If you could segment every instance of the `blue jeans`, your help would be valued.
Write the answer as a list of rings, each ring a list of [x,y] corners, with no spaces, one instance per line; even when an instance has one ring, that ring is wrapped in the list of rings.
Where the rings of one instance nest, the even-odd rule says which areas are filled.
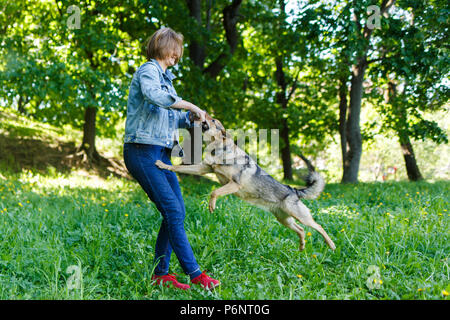
[[[155,163],[158,159],[165,163],[171,165],[170,156],[171,149],[156,145],[131,143],[124,143],[124,160],[127,168],[131,175],[135,178],[162,215],[163,219],[161,225],[157,238],[155,248],[155,262],[157,265],[154,271],[154,275],[168,275],[171,252],[174,251],[184,272],[192,278],[202,274],[195,258],[184,228],[185,211],[185,207],[178,181],[175,173],[171,171],[158,168]]]

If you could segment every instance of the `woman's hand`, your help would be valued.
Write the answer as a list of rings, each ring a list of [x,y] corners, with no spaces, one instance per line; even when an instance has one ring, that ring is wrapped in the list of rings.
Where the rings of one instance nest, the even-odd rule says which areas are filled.
[[[195,108],[192,108],[191,111],[197,116],[193,119],[196,120],[200,120],[200,122],[202,122],[206,121],[206,112],[198,107],[194,105]]]
[[[195,105],[189,102],[184,100],[180,100],[171,107],[182,109],[185,109],[189,110],[195,115],[194,120],[199,120],[203,123],[206,119],[206,112]]]

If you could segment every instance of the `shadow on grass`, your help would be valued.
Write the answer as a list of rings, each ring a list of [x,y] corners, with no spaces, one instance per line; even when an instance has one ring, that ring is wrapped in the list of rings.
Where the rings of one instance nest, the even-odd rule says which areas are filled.
[[[111,175],[124,178],[131,179],[125,167],[123,161],[111,158],[100,156],[100,160],[89,162],[83,161],[79,153],[77,153],[77,147],[74,142],[65,142],[57,140],[52,141],[45,137],[39,137],[39,130],[27,128],[8,128],[8,134],[0,134],[0,171],[15,173],[25,170],[30,170],[44,174],[54,171],[66,174],[70,173],[73,169],[83,169],[92,174],[105,178]],[[38,137],[29,137],[34,135]]]

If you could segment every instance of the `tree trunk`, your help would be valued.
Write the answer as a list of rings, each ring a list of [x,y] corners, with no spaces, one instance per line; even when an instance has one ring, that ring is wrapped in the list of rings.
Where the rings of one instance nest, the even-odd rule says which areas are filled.
[[[238,21],[239,11],[242,0],[233,0],[231,4],[227,6],[223,9],[223,25],[225,32],[227,43],[229,46],[229,52],[221,53],[206,69],[204,66],[206,55],[205,43],[203,43],[197,39],[193,39],[189,45],[190,57],[195,65],[205,74],[208,74],[211,78],[215,79],[228,62],[227,58],[232,55],[237,47],[239,36],[236,26]],[[183,160],[183,164],[195,164],[201,162],[202,158],[198,155],[200,147],[200,155],[201,155],[201,138],[195,128],[188,129],[191,138],[182,145],[186,147],[186,152]],[[201,0],[186,0],[190,15],[197,21],[199,28],[202,24],[202,11]],[[209,2],[206,15],[206,28],[210,29],[211,8],[213,3]]]
[[[293,180],[292,169],[292,163],[290,147],[289,134],[289,129],[287,119],[283,117],[281,120],[281,129],[280,136],[283,142],[283,146],[281,149],[281,155],[282,163],[283,167],[284,179]],[[286,94],[287,85],[283,68],[283,58],[279,56],[275,58],[276,66],[275,76],[279,89],[276,95],[276,99],[277,103],[282,107],[283,112],[287,109],[288,101]]]
[[[360,161],[362,153],[362,140],[360,128],[360,117],[362,97],[364,88],[363,89],[364,75],[368,64],[367,60],[367,56],[370,46],[370,41],[374,28],[369,26],[366,21],[362,34],[357,34],[364,39],[365,47],[358,56],[357,63],[352,66],[352,74],[350,96],[350,102],[348,110],[348,117],[346,123],[346,138],[348,146],[348,150],[346,152],[343,167],[344,171],[341,183],[357,183]],[[383,0],[380,9],[380,14],[386,17],[390,9],[394,4],[396,0]]]
[[[189,46],[189,52],[190,58],[196,66],[197,66],[203,71],[203,67],[205,58],[205,46],[197,39],[193,39]],[[192,16],[196,20],[199,27],[200,27],[202,23],[201,6],[201,0],[186,0],[188,7],[191,18]]]
[[[81,150],[85,151],[86,154],[89,160],[93,159],[97,160],[99,159],[99,155],[97,151],[95,146],[96,130],[96,115],[97,109],[94,107],[89,107],[85,109],[83,132],[83,138],[82,143],[80,147]]]
[[[20,95],[19,98],[17,105],[18,105],[18,112],[24,115],[26,114],[25,106],[28,104],[31,98],[26,96],[25,97],[24,99],[22,95]]]
[[[400,138],[400,143],[404,158],[407,173],[409,181],[418,181],[423,180],[423,177],[419,169],[415,156],[413,149],[413,147],[410,141],[409,137],[402,137],[404,138]]]
[[[187,165],[190,164],[196,164],[202,161],[201,157],[196,156],[198,152],[198,145],[201,140],[201,136],[198,135],[196,128],[189,128],[188,131],[190,135],[183,143],[185,154],[183,158],[182,163]],[[195,65],[201,70],[203,70],[205,57],[205,45],[201,43],[198,39],[193,39],[189,45],[189,52],[190,58]],[[202,22],[201,11],[201,0],[186,0],[190,15],[192,17],[196,20],[199,27],[201,27]],[[200,148],[201,151],[201,145]]]
[[[343,172],[342,183],[358,183],[358,176],[360,161],[362,153],[362,139],[360,127],[360,118],[364,76],[367,65],[365,57],[359,61],[359,63],[353,66],[350,95],[350,102],[348,112],[348,117],[346,123],[346,138],[348,146],[343,163]]]
[[[17,104],[18,106],[18,112],[22,114],[25,114],[24,104],[23,103],[23,98],[21,94],[19,97],[19,99]]]
[[[226,50],[219,55],[210,65],[203,70],[203,72],[209,74],[213,79],[217,77],[220,72],[225,66],[235,51],[239,42],[239,33],[237,29],[237,24],[239,17],[239,10],[243,0],[233,0],[231,4],[227,6],[223,9],[223,27],[225,31],[226,40],[230,50]]]
[[[386,97],[386,102],[392,104],[394,108],[396,117],[401,120],[397,122],[397,126],[396,131],[398,136],[404,159],[408,178],[411,181],[416,181],[423,180],[423,177],[418,167],[414,152],[413,147],[410,140],[407,128],[407,115],[404,108],[397,102],[395,98],[397,94],[397,87],[395,83],[391,80],[388,84],[387,96]],[[398,125],[402,122],[403,126]]]
[[[281,137],[284,143],[284,145],[282,149],[281,150],[281,156],[282,160],[283,168],[284,179],[292,180],[293,179],[292,168],[292,163],[290,146],[289,139],[289,130],[288,126],[287,121],[286,119],[283,119],[282,124],[282,128],[280,134]]]
[[[346,131],[347,125],[347,113],[348,105],[347,96],[348,92],[347,88],[346,79],[342,78],[340,81],[339,92],[339,130],[341,146],[342,162],[343,167],[349,164],[345,164],[348,146],[347,143]]]

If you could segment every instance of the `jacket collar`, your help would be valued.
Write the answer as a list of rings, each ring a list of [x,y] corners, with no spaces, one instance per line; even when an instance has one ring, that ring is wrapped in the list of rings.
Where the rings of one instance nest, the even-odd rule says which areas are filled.
[[[157,67],[163,75],[164,75],[171,81],[176,77],[167,67],[165,73],[162,68],[156,59],[152,59],[149,61],[152,61]]]

